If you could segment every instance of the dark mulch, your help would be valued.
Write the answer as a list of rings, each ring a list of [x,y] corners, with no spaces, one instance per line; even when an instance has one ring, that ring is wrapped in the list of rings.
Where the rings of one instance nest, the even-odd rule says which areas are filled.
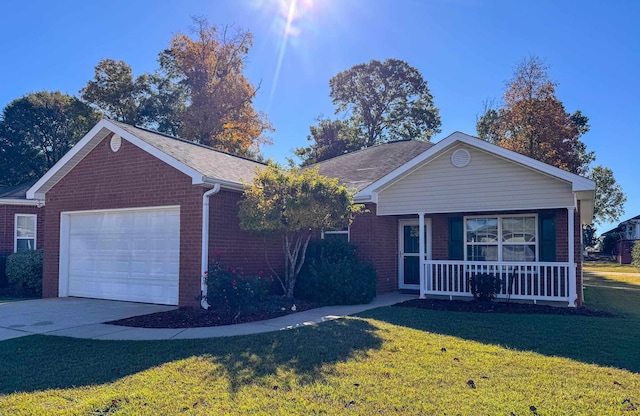
[[[186,328],[220,326],[266,320],[318,307],[320,305],[300,300],[294,300],[278,297],[271,300],[254,311],[242,314],[235,319],[227,310],[219,305],[212,305],[212,309],[206,310],[198,308],[181,308],[170,311],[139,316],[115,321],[107,322],[109,324],[132,327],[155,328]],[[595,310],[584,307],[572,308],[511,302],[486,302],[434,299],[415,299],[393,305],[397,307],[463,312],[492,313],[576,315],[602,317],[616,317],[617,315],[609,312]],[[292,304],[296,304],[296,312],[291,310]]]
[[[320,305],[300,300],[294,300],[278,297],[271,300],[254,311],[241,314],[236,318],[225,308],[219,305],[214,305],[208,310],[185,307],[169,311],[133,317],[106,323],[110,324],[131,327],[156,328],[188,328],[220,326],[266,320],[318,307]],[[296,305],[295,312],[291,310],[292,305]]]
[[[617,315],[611,312],[595,310],[584,307],[573,308],[544,305],[528,303],[506,302],[481,302],[472,300],[468,301],[456,300],[432,299],[416,299],[393,305],[399,307],[448,311],[488,313],[536,314],[576,315],[602,317],[616,317]]]

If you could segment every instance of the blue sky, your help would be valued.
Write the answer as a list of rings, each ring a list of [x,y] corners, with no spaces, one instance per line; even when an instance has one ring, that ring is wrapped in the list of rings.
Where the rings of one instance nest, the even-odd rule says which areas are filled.
[[[640,1],[499,0],[298,0],[288,28],[289,0],[175,0],[47,1],[0,1],[0,37],[2,44],[0,108],[28,93],[43,90],[56,90],[75,95],[93,76],[93,69],[102,57],[126,61],[137,75],[157,69],[157,56],[177,31],[189,32],[192,16],[206,16],[212,24],[231,24],[254,33],[246,74],[254,84],[261,84],[255,106],[266,113],[276,129],[272,136],[274,144],[261,149],[265,156],[281,161],[292,156],[294,148],[306,145],[309,127],[319,115],[332,116],[334,109],[330,101],[328,81],[336,73],[372,59],[398,58],[419,69],[428,83],[442,118],[442,132],[432,140],[436,142],[456,130],[475,135],[475,122],[486,100],[499,100],[514,67],[526,56],[537,55],[549,65],[551,78],[558,83],[557,95],[570,113],[579,109],[590,118],[591,130],[583,139],[589,150],[596,151],[597,163],[610,167],[629,198],[622,220],[640,214],[640,194],[637,183],[640,154]],[[600,233],[613,225],[601,224]]]

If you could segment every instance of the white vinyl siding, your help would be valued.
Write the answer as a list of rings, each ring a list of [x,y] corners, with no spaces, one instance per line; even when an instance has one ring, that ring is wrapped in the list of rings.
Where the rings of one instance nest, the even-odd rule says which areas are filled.
[[[15,214],[14,221],[14,252],[32,250],[36,250],[37,222],[37,215],[33,214]]]
[[[570,183],[550,176],[469,146],[456,146],[378,192],[377,215],[391,215],[414,214],[418,212],[440,213],[484,211],[523,210],[567,207],[574,205],[573,195]],[[462,147],[470,152],[471,160],[467,166],[459,168],[452,165],[451,160],[452,152]]]

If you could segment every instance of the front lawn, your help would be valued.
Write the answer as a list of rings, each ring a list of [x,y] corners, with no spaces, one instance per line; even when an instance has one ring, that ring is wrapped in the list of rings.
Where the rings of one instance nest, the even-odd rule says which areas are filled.
[[[629,264],[619,264],[618,262],[610,261],[587,261],[583,263],[584,271],[601,272],[608,272],[631,273],[640,273],[640,270]]]
[[[592,415],[625,414],[640,402],[640,309],[640,281],[607,275],[588,277],[585,293],[591,307],[614,311],[621,315],[615,318],[551,315],[482,314],[389,307],[372,310],[353,317],[295,330],[242,337],[202,340],[143,342],[93,341],[54,337],[33,336],[0,342],[0,414],[354,414],[359,415],[382,414],[540,415],[581,414]]]

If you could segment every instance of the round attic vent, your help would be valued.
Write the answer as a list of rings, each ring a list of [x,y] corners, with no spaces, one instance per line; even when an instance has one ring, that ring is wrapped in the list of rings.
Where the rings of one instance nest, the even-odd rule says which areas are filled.
[[[122,139],[119,135],[115,135],[115,133],[111,138],[110,143],[110,147],[113,152],[117,152],[120,148],[122,143]]]
[[[456,167],[465,167],[470,162],[471,158],[471,157],[468,151],[464,149],[458,149],[452,153],[451,159],[451,163]]]

